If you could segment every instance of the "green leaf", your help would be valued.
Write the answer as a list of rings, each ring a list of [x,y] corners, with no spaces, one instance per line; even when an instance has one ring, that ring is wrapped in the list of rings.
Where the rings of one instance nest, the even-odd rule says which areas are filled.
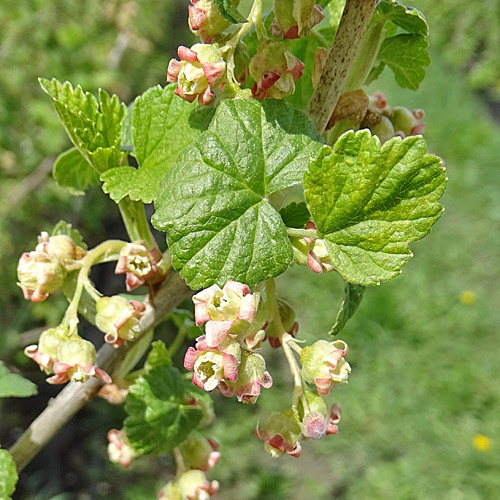
[[[310,219],[310,215],[305,202],[295,203],[297,202],[293,202],[280,210],[280,214],[284,223],[286,227],[295,228],[303,228]]]
[[[38,390],[35,384],[19,375],[10,372],[1,360],[0,363],[0,397],[29,397],[37,394]]]
[[[360,304],[364,294],[365,287],[362,285],[346,282],[344,290],[344,298],[336,318],[335,324],[332,327],[329,334],[333,336],[338,335],[345,326],[347,322],[354,314]]]
[[[241,15],[231,0],[213,0],[222,16],[229,22],[234,24],[239,23],[244,23],[248,20]]]
[[[8,499],[14,493],[16,484],[18,480],[18,476],[15,463],[10,453],[6,450],[0,449],[0,500]]]
[[[345,0],[331,0],[328,5],[329,13],[329,22],[331,27],[337,29],[340,22],[345,5]]]
[[[440,158],[426,153],[426,144],[422,136],[410,136],[403,140],[398,137],[389,140],[381,147],[378,137],[370,135],[368,130],[355,132],[349,131],[339,138],[333,150],[326,145],[315,160],[311,162],[304,183],[306,202],[335,268],[347,281],[364,285],[375,285],[398,276],[412,254],[407,243],[423,238],[443,212],[443,208],[437,201],[444,191],[446,182],[445,171]]]
[[[198,425],[202,418],[202,411],[196,406],[183,404],[186,395],[184,381],[180,372],[174,367],[165,365],[150,369],[147,375],[140,376],[130,389],[125,406],[128,416],[124,422],[126,433],[134,449],[140,454],[155,455],[161,455],[170,451],[184,441],[190,432]]]
[[[425,77],[425,67],[430,64],[430,58],[427,50],[428,42],[423,36],[412,34],[401,34],[385,39],[382,44],[378,56],[378,60],[390,67],[394,73],[397,83],[402,87],[416,90]]]
[[[201,331],[199,327],[195,325],[194,317],[194,313],[191,311],[183,309],[176,309],[169,314],[167,318],[173,321],[173,322],[179,330],[184,330],[185,334],[190,338],[196,338],[201,335]]]
[[[156,210],[152,223],[159,229],[166,231],[174,266],[193,289],[202,288],[215,283],[222,285],[229,279],[246,283],[251,286],[285,271],[294,255],[281,217],[268,201],[270,194],[301,182],[309,159],[316,156],[321,139],[306,115],[282,101],[268,99],[263,101],[251,100],[224,101],[218,108],[210,127],[184,151],[182,156],[165,177],[155,203]]]
[[[172,365],[171,358],[165,345],[162,341],[156,341],[152,343],[152,348],[144,366],[147,372],[155,368]]]
[[[65,235],[71,237],[75,244],[83,249],[87,250],[87,246],[78,230],[73,228],[71,224],[61,220],[54,227],[52,231],[52,236],[61,235]]]
[[[72,148],[59,156],[54,164],[53,177],[59,185],[75,196],[84,195],[87,188],[91,185],[97,185],[100,183],[99,176],[95,169],[93,168],[76,148]]]
[[[104,90],[99,90],[99,102],[92,94],[84,92],[80,86],[73,88],[69,82],[62,83],[55,79],[49,80],[39,79],[42,88],[49,96],[57,113],[73,144],[96,171],[101,173],[108,169],[119,165],[122,155],[120,150],[122,125],[126,112],[126,106],[119,101],[117,96],[110,97]]]
[[[429,27],[424,15],[419,10],[415,8],[408,7],[394,0],[382,0],[377,6],[376,15],[381,15],[387,20],[391,21],[395,24],[409,33],[427,36],[429,32]]]
[[[132,117],[134,101],[127,106],[127,111],[126,115],[122,124],[121,149],[128,151],[133,151],[132,125]]]
[[[134,101],[132,116],[132,133],[134,154],[140,168],[126,167],[118,167],[107,171],[100,177],[104,182],[103,189],[116,203],[128,195],[132,200],[150,203],[157,191],[160,183],[160,179],[175,161],[180,151],[188,145],[204,130],[208,127],[213,115],[213,108],[199,108],[196,103],[190,103],[174,95],[176,85],[172,84],[164,88],[157,86],[148,90]]]

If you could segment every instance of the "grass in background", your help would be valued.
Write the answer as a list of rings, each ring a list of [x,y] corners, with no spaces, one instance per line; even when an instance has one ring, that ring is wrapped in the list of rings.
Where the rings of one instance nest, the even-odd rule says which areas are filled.
[[[349,359],[353,369],[348,386],[336,386],[330,398],[341,402],[343,412],[339,435],[325,437],[322,441],[305,443],[302,458],[283,457],[275,461],[262,452],[262,442],[253,437],[252,430],[258,418],[264,419],[266,413],[289,405],[289,396],[266,390],[254,409],[223,402],[225,414],[219,418],[214,434],[222,445],[222,460],[210,476],[221,480],[222,488],[217,498],[224,499],[405,499],[474,499],[500,498],[500,388],[498,371],[500,347],[500,289],[498,285],[500,272],[500,132],[459,74],[446,70],[436,55],[419,93],[398,89],[388,71],[372,90],[384,90],[390,104],[425,108],[429,150],[444,157],[450,181],[443,202],[447,210],[426,240],[412,245],[415,256],[398,279],[367,291],[360,308],[341,336],[351,347]],[[340,302],[343,283],[338,275],[316,276],[301,267],[290,271],[277,282],[280,293],[298,309],[301,337],[311,341],[325,335],[334,320]],[[291,381],[287,368],[281,361],[270,366],[276,385],[290,388]]]

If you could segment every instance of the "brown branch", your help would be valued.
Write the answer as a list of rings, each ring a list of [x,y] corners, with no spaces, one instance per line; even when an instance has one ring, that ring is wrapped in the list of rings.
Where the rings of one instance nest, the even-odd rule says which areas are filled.
[[[19,472],[24,468],[65,423],[87,403],[95,397],[102,384],[98,379],[92,378],[84,383],[69,383],[31,424],[10,450]],[[141,335],[152,329],[164,319],[166,315],[188,296],[191,291],[179,275],[175,275],[163,285],[155,296],[154,308],[148,302],[146,310],[140,320],[140,331]],[[110,374],[133,344],[127,343],[118,349],[116,349],[105,343],[98,351],[96,364]]]
[[[319,82],[308,105],[307,113],[316,126],[318,133],[323,134],[331,115],[344,88],[350,70],[372,17],[376,4],[376,0],[347,0],[342,17]]]

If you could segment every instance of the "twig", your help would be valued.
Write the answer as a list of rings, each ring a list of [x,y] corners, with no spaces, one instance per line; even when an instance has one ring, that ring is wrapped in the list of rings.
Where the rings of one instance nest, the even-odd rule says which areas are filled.
[[[347,0],[342,17],[319,82],[308,105],[307,113],[316,126],[318,133],[323,134],[332,113],[343,90],[351,67],[367,29],[376,5],[376,0]]]
[[[10,450],[19,472],[28,464],[41,449],[57,432],[63,425],[87,403],[95,397],[103,383],[97,379],[93,378],[84,383],[69,383],[32,423]],[[155,296],[155,308],[148,304],[146,310],[140,320],[140,334],[145,333],[163,320],[166,314],[173,310],[191,291],[179,275],[175,274],[172,278],[163,285]],[[112,372],[132,344],[127,343],[118,349],[106,344],[100,348],[97,354],[96,365],[108,372]]]

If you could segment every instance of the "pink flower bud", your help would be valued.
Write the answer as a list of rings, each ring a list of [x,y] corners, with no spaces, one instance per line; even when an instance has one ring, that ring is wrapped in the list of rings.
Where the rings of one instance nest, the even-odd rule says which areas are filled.
[[[335,270],[323,240],[319,238],[297,238],[292,242],[294,247],[294,257],[297,264],[304,264],[315,273],[325,273]],[[316,225],[310,221],[305,226],[306,229],[316,229]]]
[[[266,366],[264,358],[258,354],[243,351],[241,355],[241,360],[238,369],[237,381],[232,381],[228,379],[221,380],[218,389],[223,396],[230,397],[236,394],[239,402],[254,404],[260,394],[261,386],[267,389],[271,387],[273,382],[271,376],[266,370]]]
[[[292,54],[291,50],[285,42],[276,42],[268,39],[264,39],[259,42],[256,55],[251,59],[249,68],[251,76],[255,81],[252,91],[252,95],[257,98],[261,99],[269,97],[278,99],[283,98],[293,93],[295,89],[295,82],[302,74],[304,68],[304,64]]]
[[[307,382],[315,384],[320,396],[325,396],[329,394],[335,383],[347,383],[349,374],[351,371],[350,365],[345,359],[348,353],[348,346],[344,341],[340,340],[329,342],[325,340],[319,340],[312,345],[304,347],[301,352],[302,376]]]
[[[57,360],[57,352],[59,345],[68,339],[68,328],[61,326],[45,330],[40,336],[38,345],[32,345],[25,348],[24,353],[39,365],[41,370],[43,370],[48,374],[53,374],[53,363]]]
[[[192,437],[183,442],[181,446],[182,454],[185,464],[191,469],[196,469],[205,472],[214,467],[217,463],[220,457],[220,452],[218,452],[219,445],[214,440],[200,437]]]
[[[173,59],[169,62],[167,73],[167,82],[178,84],[174,92],[175,94],[189,102],[193,102],[196,97],[201,105],[208,105],[214,100],[215,96],[214,89],[225,82],[226,68],[226,64],[221,55],[216,45],[204,44],[196,44],[189,48],[182,46],[178,47],[178,54],[180,61]]]
[[[120,256],[115,269],[115,274],[126,274],[126,282],[127,290],[130,291],[140,286],[152,286],[164,280],[167,273],[167,268],[163,260],[163,256],[160,251],[156,246],[149,250],[143,240],[138,242],[130,243],[124,246],[120,253]]]
[[[141,302],[133,300],[129,301],[123,297],[119,296],[114,296],[110,297],[103,297],[98,300],[96,304],[96,326],[105,333],[105,341],[118,347],[128,340],[134,340],[140,331],[140,325],[139,320],[145,309],[145,305]]]
[[[237,380],[238,374],[238,367],[241,356],[241,349],[238,342],[229,337],[216,348],[208,346],[205,336],[201,336],[197,340],[195,347],[189,347],[185,355],[184,362],[184,367],[189,370],[194,370],[192,381],[196,386],[209,392],[218,387],[222,380],[233,382]]]
[[[197,470],[188,470],[182,474],[173,481],[171,481],[158,493],[158,500],[207,500],[219,490],[219,483],[216,481],[208,481],[204,472]]]
[[[309,36],[313,27],[319,23],[325,16],[320,5],[314,3],[310,1],[296,0],[275,0],[274,7],[275,17],[270,27],[271,34],[277,38],[294,39],[301,37]]]
[[[47,232],[42,232],[38,239],[38,244],[36,247],[36,251],[45,253],[59,261],[64,266],[81,259],[86,255],[86,251],[82,248],[77,246],[69,236],[61,235],[49,236]]]
[[[270,415],[262,428],[256,427],[255,432],[256,436],[265,442],[265,450],[274,457],[278,457],[286,453],[297,458],[301,453],[300,439],[302,435],[302,431],[298,414],[295,409],[291,408],[284,411]]]
[[[213,0],[191,0],[192,5],[188,7],[189,17],[189,25],[194,34],[199,36],[204,43],[212,43],[214,36],[219,34],[227,28],[231,24],[227,21],[226,21],[220,13]],[[237,6],[240,1],[232,1],[233,5]]]
[[[33,302],[42,302],[47,298],[49,294],[58,289],[63,283],[65,275],[65,271],[58,259],[44,252],[36,251],[23,253],[18,264],[17,271],[19,280],[18,284],[22,289],[25,299],[29,299]]]
[[[119,463],[124,467],[128,468],[130,465],[133,459],[137,454],[131,445],[124,429],[120,431],[113,429],[108,432],[107,437],[109,443],[107,449],[109,460],[114,463]]]
[[[404,137],[411,135],[415,135],[423,133],[426,124],[420,121],[425,117],[424,111],[420,109],[411,111],[404,107],[400,106],[395,106],[394,108],[388,109],[385,113],[391,121],[396,133]]]
[[[213,285],[193,296],[193,301],[195,305],[195,322],[199,326],[206,322],[206,342],[209,347],[217,347],[229,333],[234,334],[243,333],[254,319],[257,310],[256,297],[250,293],[250,288],[244,284],[228,280],[222,289],[217,285]]]
[[[69,337],[65,342],[60,344],[57,350],[57,360],[53,366],[54,376],[47,379],[47,383],[58,384],[64,383],[70,380],[73,382],[84,382],[93,376],[99,379],[105,383],[110,383],[111,379],[107,373],[95,366],[95,348],[92,343],[77,336]]]

